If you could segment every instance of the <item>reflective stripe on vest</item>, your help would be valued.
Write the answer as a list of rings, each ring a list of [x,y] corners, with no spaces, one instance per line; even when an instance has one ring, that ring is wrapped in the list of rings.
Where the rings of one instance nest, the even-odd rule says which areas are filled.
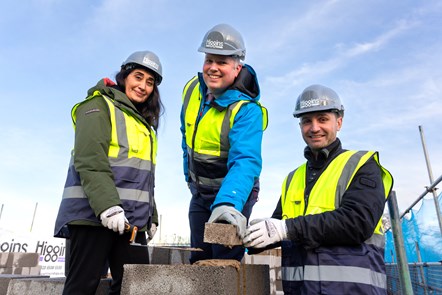
[[[98,96],[102,96],[108,105],[111,124],[111,138],[108,155],[109,162],[111,167],[116,188],[125,210],[125,214],[129,221],[140,228],[145,227],[152,212],[153,204],[154,174],[156,160],[157,144],[155,132],[129,113],[116,107],[112,99],[107,97],[96,91],[89,99]],[[68,174],[56,223],[59,231],[63,225],[74,220],[87,220],[99,223],[89,203],[82,187],[80,177],[74,166],[74,150],[70,162]],[[76,117],[76,111],[81,102],[72,109],[72,117],[75,129]],[[75,206],[75,210],[70,208]]]
[[[227,172],[227,158],[230,147],[229,134],[234,122],[235,116],[243,105],[249,103],[256,103],[260,106],[259,102],[253,102],[246,100],[242,100],[235,102],[227,107],[222,109],[213,107],[208,110],[203,117],[199,118],[200,110],[204,103],[201,96],[199,78],[195,77],[186,84],[183,93],[183,109],[185,125],[186,140],[187,150],[189,158],[189,175],[193,181],[206,186],[219,188]],[[263,128],[267,126],[267,117],[266,109],[262,107],[263,113]]]
[[[366,268],[350,266],[316,265],[304,265],[306,266],[294,267],[282,267],[282,279],[285,281],[320,281],[343,282],[347,282],[372,285],[379,288],[385,288],[387,281],[386,275]]]

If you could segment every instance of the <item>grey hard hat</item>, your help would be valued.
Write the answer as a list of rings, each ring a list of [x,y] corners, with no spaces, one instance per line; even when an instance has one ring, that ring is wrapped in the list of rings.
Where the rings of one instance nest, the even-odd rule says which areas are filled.
[[[293,115],[298,118],[307,113],[323,111],[334,111],[338,112],[343,115],[344,109],[341,100],[336,92],[330,88],[326,87],[322,85],[315,84],[308,87],[304,89],[302,93],[298,97],[296,103],[295,110]]]
[[[156,75],[156,84],[159,86],[162,80],[162,66],[160,61],[157,55],[154,53],[150,51],[138,51],[133,53],[123,62],[122,67],[126,66],[127,64],[134,63],[145,67],[153,71]]]
[[[212,54],[232,56],[237,56],[244,61],[246,52],[245,45],[242,37],[240,33],[235,29],[231,26],[227,24],[218,24],[211,29],[206,33],[198,50],[200,52]]]

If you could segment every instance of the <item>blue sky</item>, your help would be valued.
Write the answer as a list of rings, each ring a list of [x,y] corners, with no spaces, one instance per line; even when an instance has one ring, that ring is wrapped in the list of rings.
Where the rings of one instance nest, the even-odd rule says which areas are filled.
[[[292,115],[296,98],[305,87],[318,83],[331,87],[342,97],[346,110],[343,127],[339,135],[345,148],[379,150],[381,163],[393,174],[400,209],[405,209],[423,192],[429,181],[418,125],[422,126],[435,180],[442,174],[442,136],[440,129],[442,114],[442,3],[438,1],[277,1],[271,4],[263,1],[159,1],[124,0],[93,1],[27,0],[21,1],[3,1],[0,5],[2,16],[0,20],[0,101],[0,201],[3,206],[0,228],[29,231],[38,201],[33,230],[50,236],[62,193],[74,135],[70,117],[71,106],[85,98],[87,90],[103,77],[113,78],[127,56],[137,50],[153,50],[162,60],[164,79],[159,89],[167,112],[161,121],[156,182],[156,199],[162,219],[161,234],[163,238],[188,235],[187,209],[190,198],[182,174],[179,122],[181,92],[185,83],[202,68],[203,56],[197,49],[206,31],[218,23],[229,23],[242,33],[247,49],[246,62],[256,69],[261,88],[261,102],[269,110],[269,126],[264,135],[260,201],[255,206],[252,217],[270,216],[276,204],[284,176],[304,161],[303,155],[304,143],[301,138],[297,121]]]

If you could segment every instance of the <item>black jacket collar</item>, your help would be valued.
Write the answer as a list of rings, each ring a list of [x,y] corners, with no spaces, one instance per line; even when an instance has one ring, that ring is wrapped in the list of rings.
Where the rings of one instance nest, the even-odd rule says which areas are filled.
[[[307,146],[304,150],[304,157],[307,159],[309,167],[315,168],[319,168],[323,167],[324,164],[328,162],[330,157],[333,155],[335,155],[338,151],[342,149],[342,146],[340,141],[339,138],[335,138],[337,139],[332,143],[329,146],[325,147],[318,152],[318,156],[316,160],[311,149]]]

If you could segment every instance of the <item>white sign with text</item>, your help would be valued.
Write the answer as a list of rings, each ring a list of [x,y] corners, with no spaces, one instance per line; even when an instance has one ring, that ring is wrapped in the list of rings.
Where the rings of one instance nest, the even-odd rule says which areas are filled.
[[[40,253],[39,265],[41,266],[41,275],[47,275],[53,277],[61,277],[65,275],[65,265],[66,243],[66,239],[35,235],[31,233],[15,233],[0,228],[0,252],[11,252],[34,253]]]

